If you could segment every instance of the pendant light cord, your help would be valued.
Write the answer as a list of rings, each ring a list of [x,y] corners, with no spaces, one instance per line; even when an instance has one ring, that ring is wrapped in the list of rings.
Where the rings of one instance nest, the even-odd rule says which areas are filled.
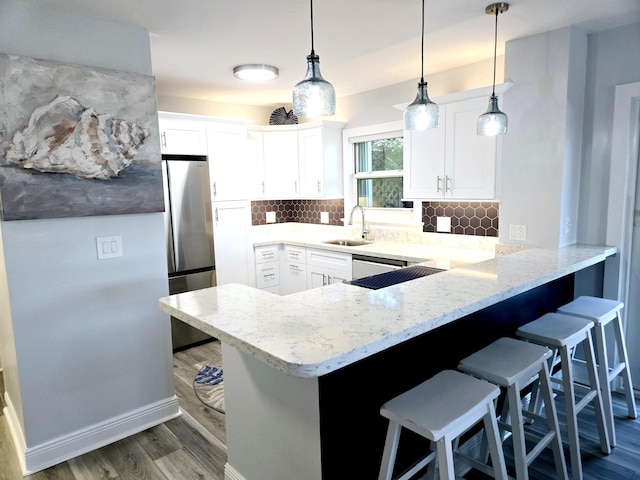
[[[313,0],[310,0],[310,7],[311,27],[311,56],[315,56],[314,47],[314,41],[313,20]]]
[[[493,74],[493,78],[492,97],[495,97],[495,89],[496,71],[496,67],[497,45],[497,37],[498,17],[500,8],[496,4],[495,11],[495,19],[494,42],[494,57]]]
[[[422,0],[422,28],[421,33],[422,37],[421,54],[421,83],[424,83],[424,26],[425,6],[425,2],[426,1]]]

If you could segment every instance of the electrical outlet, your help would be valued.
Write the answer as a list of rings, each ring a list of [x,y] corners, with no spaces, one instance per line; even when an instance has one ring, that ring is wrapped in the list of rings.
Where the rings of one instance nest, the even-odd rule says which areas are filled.
[[[266,212],[266,223],[275,223],[276,221],[276,212],[274,211],[268,211],[270,212]]]
[[[564,234],[569,234],[571,229],[571,225],[570,218],[571,217],[567,216],[564,221]]]
[[[329,212],[320,212],[320,222],[323,224],[328,224],[329,222]]]
[[[437,217],[436,232],[443,232],[450,233],[451,231],[451,217]]]
[[[509,227],[509,239],[519,241],[526,241],[526,225],[522,225],[510,224]]]

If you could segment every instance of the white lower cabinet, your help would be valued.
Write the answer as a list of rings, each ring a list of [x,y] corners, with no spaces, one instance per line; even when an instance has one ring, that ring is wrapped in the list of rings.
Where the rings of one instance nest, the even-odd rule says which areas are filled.
[[[286,295],[303,291],[307,289],[307,276],[306,253],[306,248],[297,246],[288,245],[284,245],[283,253],[283,257],[281,261],[280,290],[280,295]]]
[[[254,251],[256,266],[256,287],[276,294],[280,294],[280,276],[279,253],[279,244],[270,245],[255,247]]]
[[[340,253],[327,250],[315,249],[307,249],[307,288],[311,289],[345,281],[350,281],[352,278],[351,254]]]
[[[253,286],[252,264],[250,257],[252,245],[251,240],[251,209],[249,201],[223,201],[221,202],[212,202],[213,226],[215,253],[217,285],[221,285],[229,283],[238,283]]]

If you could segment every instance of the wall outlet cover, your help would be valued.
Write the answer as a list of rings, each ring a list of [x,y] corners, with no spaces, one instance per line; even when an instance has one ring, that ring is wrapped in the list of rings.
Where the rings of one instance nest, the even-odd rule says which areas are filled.
[[[526,225],[522,225],[510,224],[509,227],[509,239],[519,241],[526,241]]]
[[[451,231],[451,217],[437,217],[436,231],[439,232],[443,232],[450,233]]]
[[[324,224],[328,224],[329,222],[329,212],[320,212],[320,223]]]
[[[271,212],[266,212],[266,222],[269,223],[275,223],[276,221],[276,212],[274,211],[269,211]]]

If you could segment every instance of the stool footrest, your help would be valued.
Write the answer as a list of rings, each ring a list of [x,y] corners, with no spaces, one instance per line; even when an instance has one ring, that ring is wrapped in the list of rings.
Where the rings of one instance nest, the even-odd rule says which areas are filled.
[[[396,480],[408,480],[415,476],[418,472],[426,467],[430,462],[434,460],[436,453],[432,451],[431,453],[419,460],[412,466],[407,470],[400,475]]]

